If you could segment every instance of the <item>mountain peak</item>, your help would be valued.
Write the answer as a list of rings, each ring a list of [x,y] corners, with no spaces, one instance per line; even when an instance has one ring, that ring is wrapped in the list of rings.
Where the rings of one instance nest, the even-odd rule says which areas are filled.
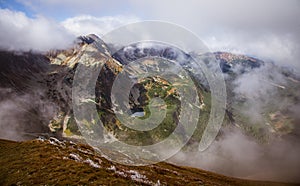
[[[86,43],[86,44],[90,44],[96,41],[100,40],[100,39],[97,35],[93,34],[88,34],[90,35],[83,36],[79,36],[78,38],[79,42]]]

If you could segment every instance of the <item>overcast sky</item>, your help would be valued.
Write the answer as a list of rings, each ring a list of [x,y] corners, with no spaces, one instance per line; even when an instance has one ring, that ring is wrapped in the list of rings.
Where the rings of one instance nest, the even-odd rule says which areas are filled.
[[[100,36],[122,25],[143,20],[155,20],[166,21],[181,25],[195,33],[204,41],[210,49],[214,51],[218,50],[242,53],[259,57],[265,59],[271,59],[283,65],[292,65],[299,68],[300,50],[300,1],[296,0],[209,0],[183,0],[185,1],[167,0],[162,1],[156,0],[129,0],[125,1],[111,0],[109,1],[99,0],[0,0],[0,47],[8,49],[17,49],[26,50],[30,49],[43,51],[54,48],[63,48],[69,45],[75,36],[91,33],[95,33]]]

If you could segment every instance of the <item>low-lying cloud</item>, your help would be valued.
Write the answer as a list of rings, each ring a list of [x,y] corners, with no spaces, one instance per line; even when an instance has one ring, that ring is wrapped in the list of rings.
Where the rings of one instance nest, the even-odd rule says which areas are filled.
[[[299,182],[300,162],[299,158],[300,150],[299,139],[275,139],[269,143],[264,145],[258,143],[250,137],[244,134],[239,130],[231,128],[225,128],[223,137],[213,142],[213,143],[205,152],[180,152],[171,159],[169,161],[174,163],[196,167],[231,176],[250,179],[279,181],[290,182]]]
[[[230,29],[222,33],[221,33],[205,37],[204,40],[209,47],[212,51],[222,51],[231,52],[235,53],[248,55],[256,57],[260,59],[273,62],[280,66],[295,68],[296,71],[300,72],[300,63],[298,59],[300,58],[300,37],[297,33],[291,34],[282,34],[274,33],[271,31],[258,34],[256,32],[255,34],[250,31],[245,30],[243,31],[238,31]]]
[[[19,141],[31,139],[35,138],[44,133],[51,133],[48,126],[49,122],[53,117],[56,110],[56,106],[49,101],[40,98],[45,96],[43,91],[39,90],[31,91],[33,92],[19,93],[11,88],[0,88],[0,138]]]

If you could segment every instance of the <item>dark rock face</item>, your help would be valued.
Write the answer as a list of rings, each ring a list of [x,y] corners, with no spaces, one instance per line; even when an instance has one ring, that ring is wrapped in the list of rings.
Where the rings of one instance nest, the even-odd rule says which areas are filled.
[[[41,54],[37,54],[29,52],[25,53],[18,53],[2,51],[0,53],[0,113],[1,117],[0,126],[1,129],[0,136],[2,138],[18,140],[30,139],[41,133],[49,133],[50,131],[48,125],[50,118],[52,118],[54,114],[53,112],[55,107],[47,98],[45,93],[46,91],[46,87],[45,78],[50,68],[50,62],[48,58]]]
[[[180,63],[185,63],[189,60],[191,60],[190,56],[179,49],[174,47],[173,48],[165,44],[160,43],[156,43],[154,42],[144,46],[138,43],[139,44],[134,44],[127,47],[125,47],[121,49],[111,56],[123,64],[127,64],[130,62],[146,57],[159,57],[170,60],[176,61],[176,60]]]
[[[159,43],[149,43],[148,45],[136,44],[130,45],[129,47],[125,47],[121,49],[111,56],[123,64],[127,64],[130,62],[146,57],[159,57],[170,60],[177,61],[182,65],[188,65],[192,59],[191,55],[185,53],[179,49],[172,47]],[[242,66],[241,73],[245,72],[254,68],[258,68],[264,64],[264,62],[260,60],[255,58],[242,55],[236,55],[231,53],[225,52],[214,52],[213,55],[219,63],[221,70],[225,73],[232,72],[233,68],[238,65]]]
[[[48,58],[41,54],[37,54],[29,52],[25,53],[16,53],[12,52],[0,51],[0,77],[1,87],[7,87],[20,90],[26,89],[30,89],[30,86],[37,86],[36,83],[40,82],[43,78],[43,76],[48,70],[50,66],[50,62]]]

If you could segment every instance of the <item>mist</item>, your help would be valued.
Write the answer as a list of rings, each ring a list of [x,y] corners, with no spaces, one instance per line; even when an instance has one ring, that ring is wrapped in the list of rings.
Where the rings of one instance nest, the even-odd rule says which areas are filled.
[[[231,128],[223,128],[224,135],[215,141],[213,143],[208,149],[203,152],[198,152],[196,149],[195,152],[180,152],[170,159],[168,161],[176,164],[195,167],[211,171],[230,176],[249,179],[294,182],[299,182],[300,164],[299,154],[300,150],[299,139],[274,139],[268,144],[260,144],[256,142],[256,140],[244,134],[239,130]]]
[[[53,117],[57,108],[56,108],[54,104],[49,101],[42,99],[43,95],[43,91],[38,91],[23,93],[18,93],[13,90],[9,88],[0,88],[0,98],[1,96],[0,105],[0,139],[7,139],[16,141],[20,141],[32,139],[36,138],[41,135],[45,135],[47,133],[51,133],[48,126],[49,122]]]
[[[236,75],[233,79],[230,75],[225,75],[226,85],[232,92],[229,96],[227,101],[231,103],[234,116],[240,115],[247,118],[247,120],[241,120],[239,116],[229,125],[224,126],[219,133],[219,135],[209,148],[202,152],[197,151],[197,149],[193,152],[182,151],[167,161],[181,165],[196,167],[230,176],[249,179],[294,182],[300,182],[300,161],[299,157],[300,153],[300,121],[299,117],[300,109],[300,104],[299,100],[300,96],[300,83],[298,75],[291,66],[283,66],[275,61],[266,61],[260,68],[246,69],[239,65],[232,65],[232,72]],[[261,141],[244,130],[244,128],[255,126],[259,126],[266,139]],[[292,122],[286,128],[276,124],[271,124],[272,113]]]
[[[280,67],[276,66],[271,63],[265,63],[263,66],[257,69],[253,69],[248,72],[244,73],[240,73],[236,79],[229,83],[233,84],[233,92],[236,100],[243,102],[243,106],[239,106],[237,109],[243,114],[247,116],[251,119],[253,123],[257,122],[264,123],[263,116],[270,109],[274,111],[277,110],[283,110],[292,105],[298,103],[294,103],[294,100],[290,97],[299,97],[299,94],[290,89],[291,86],[298,86],[299,88],[299,83],[294,82],[289,79],[282,74]],[[288,91],[290,95],[286,95]]]
[[[57,109],[55,104],[47,97],[48,90],[44,81],[50,68],[48,59],[43,54],[28,52],[24,53],[19,51],[15,52],[0,51],[0,130],[0,138],[20,141],[23,140],[33,139],[44,133],[50,132],[48,125],[51,118],[53,118],[54,114]]]

